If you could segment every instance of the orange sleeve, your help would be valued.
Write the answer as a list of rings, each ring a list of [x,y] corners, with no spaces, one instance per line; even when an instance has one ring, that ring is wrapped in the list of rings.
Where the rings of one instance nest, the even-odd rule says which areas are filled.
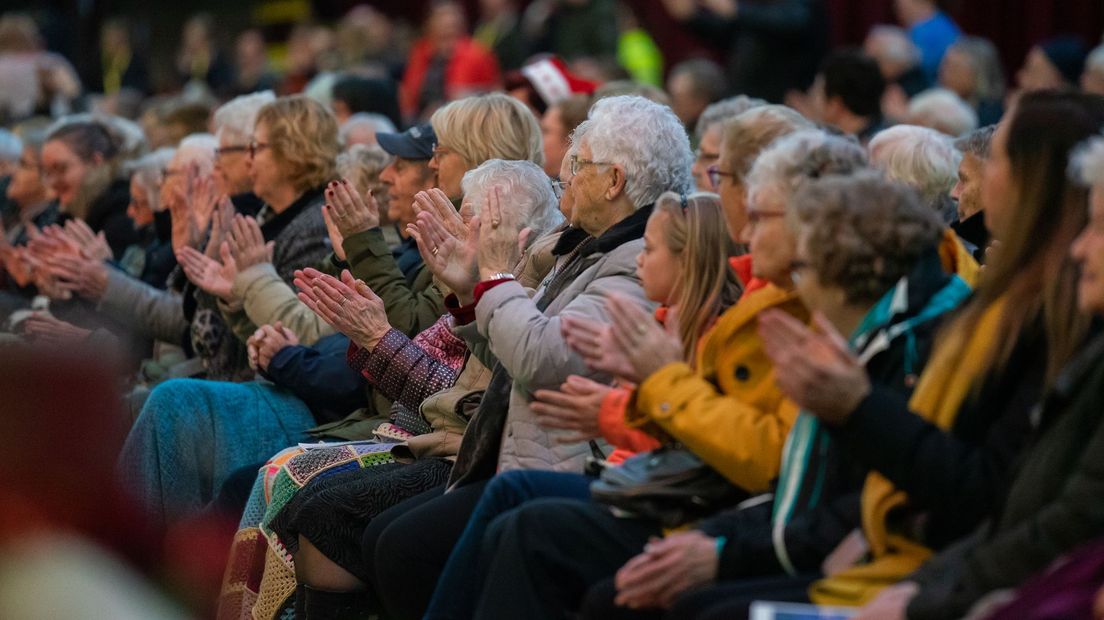
[[[660,443],[656,438],[644,431],[629,427],[626,422],[626,414],[633,396],[633,389],[618,387],[612,389],[603,400],[599,412],[598,421],[600,433],[609,443],[617,448],[635,452],[644,452],[660,447]]]

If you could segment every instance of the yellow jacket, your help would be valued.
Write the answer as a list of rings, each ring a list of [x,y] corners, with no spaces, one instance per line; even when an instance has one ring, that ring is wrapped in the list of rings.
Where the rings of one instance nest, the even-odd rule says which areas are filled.
[[[640,384],[625,421],[632,426],[656,424],[736,485],[752,493],[766,491],[778,474],[783,443],[798,412],[796,405],[785,399],[775,383],[773,365],[763,350],[757,329],[757,316],[763,309],[778,308],[804,321],[808,321],[809,313],[794,293],[770,285],[743,295],[740,301],[721,315],[699,349],[697,372],[684,362],[668,364]]]

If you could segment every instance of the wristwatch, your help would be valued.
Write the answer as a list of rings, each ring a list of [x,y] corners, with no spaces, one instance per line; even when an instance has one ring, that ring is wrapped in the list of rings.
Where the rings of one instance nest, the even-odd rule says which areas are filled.
[[[513,280],[516,279],[515,274],[508,272],[500,272],[496,273],[493,273],[483,281],[493,281],[498,280],[509,279]]]

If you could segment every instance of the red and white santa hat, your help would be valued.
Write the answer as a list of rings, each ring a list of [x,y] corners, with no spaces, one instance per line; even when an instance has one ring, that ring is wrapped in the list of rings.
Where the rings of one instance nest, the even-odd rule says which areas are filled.
[[[527,78],[547,106],[552,106],[575,94],[592,94],[598,85],[594,82],[577,77],[570,72],[564,62],[558,58],[552,57],[540,60],[527,65],[521,69],[521,73]]]

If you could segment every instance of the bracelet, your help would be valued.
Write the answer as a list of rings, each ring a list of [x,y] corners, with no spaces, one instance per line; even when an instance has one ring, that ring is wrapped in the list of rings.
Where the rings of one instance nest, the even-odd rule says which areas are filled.
[[[516,278],[513,273],[507,272],[498,272],[491,275],[483,280],[488,282],[491,281],[507,279],[514,280]]]

